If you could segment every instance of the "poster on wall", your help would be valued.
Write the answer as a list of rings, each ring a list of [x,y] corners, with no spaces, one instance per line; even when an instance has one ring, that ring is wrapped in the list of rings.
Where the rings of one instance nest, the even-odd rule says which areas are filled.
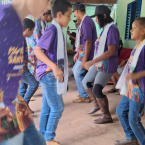
[[[4,5],[9,4],[10,4],[12,0],[0,0],[0,4]]]

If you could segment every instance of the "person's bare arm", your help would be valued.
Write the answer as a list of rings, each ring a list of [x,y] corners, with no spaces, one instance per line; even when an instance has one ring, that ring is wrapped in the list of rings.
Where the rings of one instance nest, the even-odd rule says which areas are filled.
[[[70,31],[67,31],[67,33],[71,38],[71,39],[75,40],[77,38],[73,36],[70,34]]]
[[[114,55],[114,54],[116,50],[116,45],[110,45],[109,47],[108,45],[108,50],[105,52],[99,57],[95,59],[88,62],[86,62],[85,67],[87,70],[94,64],[96,63],[107,59],[113,55]]]
[[[53,72],[56,79],[58,78],[56,77],[63,78],[64,76],[64,75],[61,69],[57,67],[57,65],[50,60],[43,52],[42,49],[43,51],[43,49],[37,46],[36,47],[34,50],[34,53],[38,59],[39,59],[44,63],[51,68]]]
[[[92,45],[92,41],[90,40],[86,40],[85,47],[85,52],[82,64],[81,63],[81,68],[84,69],[86,68],[84,66],[88,59],[91,49]]]
[[[126,76],[126,80],[128,81],[131,80],[135,80],[135,81],[141,78],[141,77],[145,77],[145,71],[140,71],[142,72],[130,73]]]

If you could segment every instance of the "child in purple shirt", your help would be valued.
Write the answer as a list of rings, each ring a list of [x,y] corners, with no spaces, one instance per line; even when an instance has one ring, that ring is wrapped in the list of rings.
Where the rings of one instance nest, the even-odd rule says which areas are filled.
[[[42,87],[43,94],[42,103],[39,126],[39,131],[41,132],[45,139],[47,143],[47,145],[59,145],[59,143],[54,140],[55,136],[56,136],[55,132],[60,118],[62,114],[64,107],[63,99],[62,98],[62,94],[58,93],[59,89],[58,84],[61,83],[66,82],[65,75],[65,68],[69,66],[65,65],[68,60],[62,59],[57,59],[59,58],[59,54],[66,54],[65,40],[64,37],[62,29],[63,27],[67,27],[69,22],[72,19],[70,18],[72,11],[72,7],[70,3],[65,0],[54,0],[52,4],[52,12],[54,20],[53,20],[52,24],[48,27],[46,29],[39,41],[34,51],[35,54],[39,60],[38,65],[36,71],[37,79],[39,80]],[[61,48],[61,52],[57,49]],[[60,47],[58,44],[60,44],[61,43]],[[59,41],[62,40],[61,42]]]
[[[133,145],[138,145],[140,142],[140,145],[145,145],[145,130],[141,122],[141,117],[143,114],[143,112],[145,104],[145,73],[144,75],[145,69],[145,17],[143,17],[135,20],[132,25],[131,34],[131,39],[136,40],[137,44],[135,48],[133,50],[125,68],[120,78],[125,77],[128,82],[127,89],[127,90],[122,97],[122,98],[116,110],[119,120],[122,126],[125,133],[125,138],[121,140],[117,140],[114,145],[128,145],[132,144]],[[134,61],[134,59],[138,59],[136,65],[137,66],[132,67],[132,65]],[[125,70],[127,70],[127,76],[123,75]],[[141,50],[139,56],[135,55]],[[120,79],[117,85],[120,84]],[[122,82],[125,83],[127,82]]]
[[[48,6],[50,1],[46,0],[43,1],[39,0],[13,0],[11,5],[3,5],[5,6],[0,5],[0,47],[1,51],[0,56],[0,69],[1,67],[0,76],[0,99],[1,97],[0,106],[0,145],[27,145],[31,144],[40,145],[45,145],[45,142],[43,138],[36,129],[26,104],[22,97],[19,95],[17,95],[22,73],[21,71],[23,67],[24,53],[24,39],[22,34],[23,32],[22,22],[25,17],[29,14],[31,14],[37,18],[41,17],[41,13],[45,11],[49,8]],[[23,132],[25,132],[25,137],[23,133]],[[6,118],[9,117],[9,119]]]

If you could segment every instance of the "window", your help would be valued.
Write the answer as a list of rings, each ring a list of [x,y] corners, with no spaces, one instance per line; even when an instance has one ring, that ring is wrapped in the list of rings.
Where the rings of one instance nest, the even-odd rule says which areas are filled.
[[[142,0],[136,0],[128,4],[127,11],[126,25],[125,38],[126,39],[131,39],[131,36],[130,31],[132,28],[132,24],[136,18],[140,17],[141,12]]]
[[[4,5],[9,4],[10,4],[12,0],[0,0],[0,4]]]

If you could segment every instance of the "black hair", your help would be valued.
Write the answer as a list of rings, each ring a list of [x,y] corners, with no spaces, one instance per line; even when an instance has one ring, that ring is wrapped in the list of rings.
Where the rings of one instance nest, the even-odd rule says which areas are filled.
[[[134,21],[138,21],[140,26],[141,26],[145,28],[145,17],[142,17],[138,18]]]
[[[104,16],[104,14],[100,14],[98,15],[97,15],[99,23],[100,28],[104,27],[106,24],[113,22],[113,20],[110,15],[106,15],[106,19]]]
[[[55,0],[53,1],[52,2],[52,14],[53,18],[56,18],[57,17],[57,13],[60,12],[62,12],[63,15],[66,14],[64,13],[68,11],[68,8],[72,8],[72,7],[71,3],[65,0]]]
[[[118,58],[123,47],[123,43],[122,40],[119,40],[119,45],[118,56]]]
[[[35,25],[34,21],[30,20],[32,19],[26,18],[23,20],[23,28],[24,32],[28,27],[30,30],[34,29]]]
[[[80,2],[79,5],[80,9],[78,9],[82,12],[86,12],[86,10],[84,4]]]

